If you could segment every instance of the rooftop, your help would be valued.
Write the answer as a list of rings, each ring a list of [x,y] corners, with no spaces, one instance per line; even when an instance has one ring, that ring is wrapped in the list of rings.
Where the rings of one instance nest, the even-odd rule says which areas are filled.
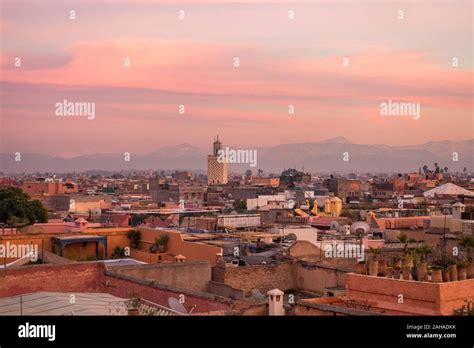
[[[105,293],[77,293],[45,292],[38,292],[27,294],[14,296],[12,297],[0,298],[0,315],[50,315],[54,316],[59,315],[127,315],[127,308],[124,299]]]

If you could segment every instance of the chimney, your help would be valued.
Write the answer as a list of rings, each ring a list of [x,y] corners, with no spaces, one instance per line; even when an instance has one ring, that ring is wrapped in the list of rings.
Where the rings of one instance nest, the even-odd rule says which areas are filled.
[[[272,316],[280,316],[285,315],[285,311],[283,307],[283,298],[284,292],[278,289],[274,289],[267,292],[269,303],[269,315]]]
[[[452,205],[452,215],[453,219],[461,219],[462,217],[462,213],[465,212],[465,205],[459,202],[456,202],[456,203]]]

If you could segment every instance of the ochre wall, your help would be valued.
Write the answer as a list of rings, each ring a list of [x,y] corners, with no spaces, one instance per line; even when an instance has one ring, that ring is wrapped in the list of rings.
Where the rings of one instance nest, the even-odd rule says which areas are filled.
[[[102,228],[100,229],[89,229],[82,232],[44,233],[32,233],[9,235],[0,235],[0,244],[6,245],[8,241],[10,244],[31,244],[38,245],[38,250],[41,254],[41,248],[44,247],[44,250],[52,252],[52,237],[59,236],[75,236],[83,234],[88,235],[96,235],[107,236],[107,246],[109,259],[112,256],[113,250],[116,246],[126,247],[131,245],[127,235],[129,228]],[[64,257],[74,260],[86,260],[88,256],[91,257],[95,256],[95,243],[89,242],[85,247],[80,243],[71,244],[66,247],[63,254]],[[103,246],[99,242],[99,257],[103,258],[105,254]],[[7,263],[15,260],[15,258],[7,258]],[[59,254],[59,250],[56,250],[56,254]],[[1,260],[2,264],[5,260]]]
[[[174,231],[166,231],[147,229],[141,229],[142,237],[140,249],[131,250],[131,256],[136,258],[141,261],[154,263],[158,262],[158,254],[150,254],[149,247],[159,235],[166,234],[169,236],[168,248],[162,258],[163,261],[168,260],[173,260],[174,256],[179,254],[183,255],[190,260],[206,260],[214,267],[218,255],[222,253],[222,248],[201,243],[190,242],[184,241],[180,232]],[[57,236],[75,236],[83,234],[88,235],[98,235],[107,237],[107,247],[108,257],[111,257],[116,246],[125,247],[130,247],[130,242],[127,235],[130,228],[93,228],[80,232],[46,233],[33,233],[10,235],[0,235],[0,244],[6,244],[8,240],[12,244],[37,244],[40,252],[43,240],[45,251],[52,251],[52,237]],[[75,260],[87,260],[87,257],[95,257],[95,243],[90,242],[85,247],[80,243],[68,245],[65,249],[63,256]],[[103,246],[99,242],[99,259],[103,259],[105,255]],[[7,263],[16,260],[14,259],[7,259]],[[55,253],[59,255],[59,249]]]
[[[180,232],[174,231],[157,230],[147,229],[140,229],[141,233],[142,233],[141,246],[140,250],[147,253],[151,244],[161,235],[165,234],[169,236],[166,253],[172,256],[180,254],[191,260],[206,260],[213,266],[215,265],[218,254],[222,254],[222,248],[200,243],[184,241]],[[144,260],[142,261],[149,262]]]

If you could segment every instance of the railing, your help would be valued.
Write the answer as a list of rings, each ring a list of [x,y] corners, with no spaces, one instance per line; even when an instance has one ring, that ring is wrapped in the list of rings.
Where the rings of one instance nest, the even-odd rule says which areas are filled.
[[[0,235],[14,235],[19,234],[21,233],[18,228],[6,228],[2,227],[4,228],[0,228]]]
[[[15,297],[0,299],[0,316],[11,315],[29,316],[36,315],[57,315],[61,316],[68,315],[113,315],[124,316],[128,315],[129,304],[129,300],[125,300],[111,301],[106,298],[89,293],[85,297],[81,294],[74,294],[74,300],[72,300],[71,294],[65,294],[47,293],[39,295],[34,293]],[[146,300],[140,298],[138,308],[140,316],[177,316],[188,315]]]
[[[144,299],[140,299],[139,309],[140,315],[147,316],[179,316],[188,315],[179,312],[167,307],[148,301]]]

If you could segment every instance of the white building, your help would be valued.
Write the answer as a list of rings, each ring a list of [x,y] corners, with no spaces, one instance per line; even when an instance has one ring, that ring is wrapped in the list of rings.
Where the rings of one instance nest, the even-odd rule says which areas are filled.
[[[243,228],[247,228],[258,227],[261,223],[259,214],[237,214],[235,215],[218,215],[218,226],[232,229]]]

